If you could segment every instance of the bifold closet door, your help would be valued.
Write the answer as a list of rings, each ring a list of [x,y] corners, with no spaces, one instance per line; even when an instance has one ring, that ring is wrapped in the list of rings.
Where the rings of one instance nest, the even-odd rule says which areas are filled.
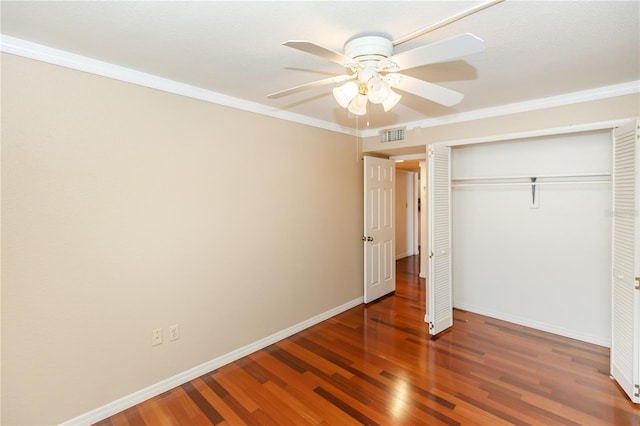
[[[428,311],[427,318],[430,334],[435,335],[445,330],[453,325],[453,313],[451,247],[451,176],[450,172],[451,154],[451,148],[444,146],[433,146],[429,148],[428,187],[428,214],[429,278],[427,284],[427,301]]]
[[[619,384],[633,402],[640,403],[640,293],[640,243],[639,208],[640,160],[638,150],[640,142],[639,123],[635,121],[613,130],[613,153],[612,186],[613,197],[612,224],[613,237],[612,244],[612,331],[611,354],[611,375]]]

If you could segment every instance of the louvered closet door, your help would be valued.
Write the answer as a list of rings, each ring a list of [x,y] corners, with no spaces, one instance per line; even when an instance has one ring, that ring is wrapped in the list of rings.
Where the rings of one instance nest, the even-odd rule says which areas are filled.
[[[613,133],[613,168],[612,172],[613,198],[613,215],[612,224],[613,234],[612,249],[613,253],[612,262],[612,327],[611,374],[634,403],[640,403],[640,357],[639,353],[640,341],[640,314],[640,291],[638,290],[640,273],[638,257],[640,253],[639,199],[640,195],[639,188],[640,161],[638,151],[639,140],[638,121],[615,129]]]
[[[429,254],[429,279],[427,283],[428,315],[430,334],[435,335],[452,326],[453,322],[452,298],[451,255],[451,200],[450,157],[450,148],[442,146],[433,146],[429,151],[428,184],[428,220],[429,232],[428,236]]]

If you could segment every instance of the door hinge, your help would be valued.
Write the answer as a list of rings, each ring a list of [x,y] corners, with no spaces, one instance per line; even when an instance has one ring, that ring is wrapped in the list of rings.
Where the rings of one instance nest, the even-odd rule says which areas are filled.
[[[635,287],[636,290],[640,290],[640,277],[635,277],[635,279],[638,283]]]
[[[634,395],[636,397],[640,397],[640,385],[636,384],[637,385],[634,385],[636,392]]]
[[[429,330],[433,330],[434,326],[433,322],[429,322]]]
[[[433,251],[430,251],[429,256],[430,259],[434,257],[434,255]]]

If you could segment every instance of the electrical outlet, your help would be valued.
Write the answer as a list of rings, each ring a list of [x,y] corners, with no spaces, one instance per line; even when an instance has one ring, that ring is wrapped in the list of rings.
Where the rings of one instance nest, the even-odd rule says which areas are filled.
[[[160,328],[158,329],[152,330],[152,334],[151,345],[154,346],[162,344],[163,341],[162,336],[162,329]]]
[[[169,327],[169,341],[171,341],[178,340],[180,337],[180,329],[178,324],[176,324]]]

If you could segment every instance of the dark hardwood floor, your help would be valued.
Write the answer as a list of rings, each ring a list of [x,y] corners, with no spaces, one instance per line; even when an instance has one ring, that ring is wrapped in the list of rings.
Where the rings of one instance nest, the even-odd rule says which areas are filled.
[[[418,257],[411,257],[397,262],[397,292],[372,304],[359,306],[275,344],[102,421],[98,425],[237,425],[246,424],[291,425],[312,424],[329,425],[370,424],[389,425],[490,424],[548,425],[640,425],[640,407],[632,404],[609,376],[609,349],[458,310],[453,329],[432,341],[424,321],[425,281],[418,278]]]

